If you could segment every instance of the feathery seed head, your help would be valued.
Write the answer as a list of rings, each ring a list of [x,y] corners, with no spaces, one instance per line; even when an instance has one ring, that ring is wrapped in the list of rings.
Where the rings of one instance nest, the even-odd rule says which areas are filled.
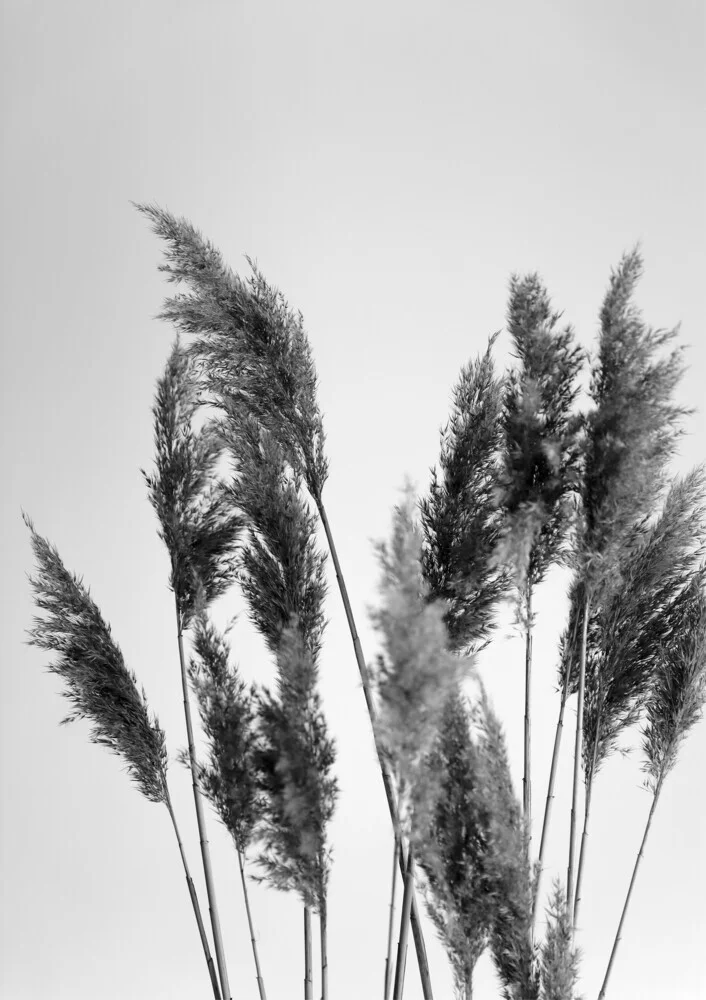
[[[90,741],[105,747],[124,760],[129,775],[145,797],[154,802],[165,802],[167,794],[166,778],[167,754],[164,734],[155,716],[150,714],[144,691],[138,690],[136,677],[125,665],[121,651],[113,639],[110,628],[81,580],[66,569],[56,549],[44,538],[37,534],[30,519],[25,516],[37,564],[37,574],[30,578],[37,608],[45,614],[34,618],[34,625],[28,632],[30,644],[57,655],[47,668],[62,679],[67,687],[63,693],[74,707],[63,723],[85,718],[91,721]]]

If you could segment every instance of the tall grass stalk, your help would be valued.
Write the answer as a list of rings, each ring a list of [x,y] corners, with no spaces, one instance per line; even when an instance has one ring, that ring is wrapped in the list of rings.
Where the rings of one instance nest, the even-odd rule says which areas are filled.
[[[579,659],[578,699],[574,749],[574,764],[572,780],[572,795],[570,821],[569,846],[569,855],[567,871],[567,908],[569,913],[573,915],[574,893],[574,874],[577,818],[578,814],[579,780],[579,768],[583,738],[583,719],[586,667],[586,653],[587,633],[590,608],[589,598],[586,594],[583,612]]]
[[[200,404],[198,387],[193,364],[177,340],[158,384],[154,404],[155,472],[151,475],[144,474],[151,503],[159,519],[161,536],[170,557],[170,583],[174,596],[183,704],[195,808],[216,958],[224,1000],[231,998],[203,806],[199,786],[183,638],[183,633],[198,612],[227,590],[233,580],[234,552],[241,529],[241,520],[228,509],[224,484],[215,474],[224,446],[211,421],[199,431],[194,430],[194,419]]]
[[[596,698],[599,675],[586,676],[588,615],[599,612],[621,586],[621,568],[637,527],[651,514],[664,488],[667,462],[673,454],[681,431],[681,419],[688,411],[673,402],[674,393],[684,371],[682,351],[676,348],[660,358],[661,351],[673,342],[677,332],[648,329],[631,299],[642,272],[642,258],[637,248],[624,256],[613,272],[600,311],[600,332],[597,356],[592,367],[590,393],[594,406],[585,418],[584,455],[581,482],[581,520],[572,559],[580,585],[574,591],[580,605],[571,610],[584,618],[579,655],[577,733],[575,746],[567,885],[567,899],[572,917],[575,894],[574,875],[579,778],[584,742],[584,701],[588,684],[592,700]]]
[[[260,1000],[267,1000],[265,985],[261,970],[258,951],[250,905],[249,894],[245,872],[243,855],[241,851],[237,851],[240,875],[252,948],[253,955],[256,971],[256,978]]]
[[[35,617],[28,633],[30,644],[59,656],[47,666],[65,682],[66,690],[62,693],[73,704],[73,710],[62,722],[67,723],[85,718],[91,720],[90,740],[117,755],[126,763],[129,776],[148,801],[163,803],[169,812],[185,874],[189,893],[214,993],[215,1000],[221,1000],[218,980],[204,927],[197,896],[186,858],[167,783],[167,753],[165,736],[155,716],[150,714],[144,690],[139,692],[135,676],[126,666],[120,649],[111,634],[111,630],[81,579],[66,569],[55,547],[36,532],[30,519],[23,516],[29,530],[38,570],[37,576],[30,578],[37,608],[45,612],[45,617]]]
[[[269,286],[255,267],[251,281],[245,282],[227,266],[219,251],[200,234],[191,223],[156,206],[135,205],[152,222],[153,230],[165,242],[165,263],[159,267],[171,283],[184,283],[190,292],[167,299],[161,317],[175,323],[184,333],[195,338],[191,348],[202,364],[206,386],[237,435],[244,413],[254,417],[278,437],[296,468],[302,474],[319,511],[336,571],[371,722],[374,718],[368,673],[322,497],[322,491],[329,471],[324,451],[323,425],[316,397],[317,377],[301,316],[294,315],[279,292]],[[427,957],[415,899],[412,904],[412,925],[425,1000],[433,1000]],[[399,833],[399,820],[394,788],[384,762],[380,760],[384,787],[395,833]],[[400,867],[407,865],[404,846],[400,853]]]
[[[214,947],[223,997],[229,1000],[231,996],[216,897],[206,825],[198,779],[198,768],[195,748],[184,650],[181,614],[177,603],[176,608],[178,645],[183,697],[183,704],[194,801],[207,896],[209,904],[209,911],[214,941]]]
[[[412,900],[414,888],[414,847],[410,844],[407,860],[407,869],[405,873],[404,887],[400,919],[400,926],[393,992],[393,1000],[402,1000],[404,986],[404,982]]]
[[[168,792],[165,801],[172,822],[185,874],[189,894],[194,911],[195,917],[211,980],[215,1000],[221,1000],[221,995],[218,977],[210,951],[210,947],[203,921],[193,880],[190,873],[179,829]]]
[[[659,798],[666,778],[676,765],[679,751],[688,733],[702,717],[706,693],[706,566],[702,566],[693,575],[684,592],[684,600],[681,605],[682,616],[678,627],[666,639],[659,651],[659,661],[646,706],[646,723],[643,734],[644,770],[647,776],[645,782],[653,797],[641,843],[636,859],[606,971],[599,995],[599,1000],[605,997],[639,868]]]
[[[504,523],[495,560],[510,567],[517,593],[518,613],[525,635],[525,692],[523,770],[523,809],[530,857],[532,835],[531,708],[533,593],[551,565],[562,560],[573,515],[572,500],[579,483],[579,418],[572,412],[578,391],[576,380],[583,363],[583,351],[575,342],[572,328],[556,329],[561,314],[554,312],[547,291],[537,273],[523,277],[511,276],[507,323],[518,363],[507,378],[504,399],[504,458],[499,487]]]
[[[196,695],[208,750],[207,763],[198,765],[198,783],[231,836],[237,854],[260,1000],[266,1000],[265,987],[260,965],[245,873],[245,853],[256,835],[257,825],[261,818],[264,802],[259,788],[256,761],[257,735],[255,725],[254,695],[241,678],[237,665],[230,661],[230,647],[225,635],[219,633],[204,613],[196,619],[194,634],[194,655],[189,666],[189,679]]]
[[[540,894],[542,876],[544,868],[544,859],[553,804],[556,775],[563,732],[565,710],[569,692],[570,676],[570,671],[567,667],[564,672],[564,676],[560,698],[559,714],[556,728],[547,789],[539,850],[537,858],[536,880],[534,888],[532,908],[532,918],[533,934],[535,929],[538,902]]]
[[[392,983],[392,957],[397,880],[399,845],[399,840],[396,836],[394,840],[391,885],[389,910],[388,933],[387,950],[385,966],[384,988],[383,995],[384,1000],[389,1000]]]

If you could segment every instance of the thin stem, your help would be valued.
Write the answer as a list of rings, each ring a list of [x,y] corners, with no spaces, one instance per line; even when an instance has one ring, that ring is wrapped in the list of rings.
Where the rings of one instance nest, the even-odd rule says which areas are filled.
[[[575,898],[573,916],[573,926],[575,931],[577,926],[581,900],[581,891],[588,834],[588,830],[593,784],[596,770],[600,732],[601,715],[603,703],[602,691],[598,691],[598,704],[596,716],[596,728],[591,765],[586,781],[584,821],[580,847],[576,881]]]
[[[396,835],[394,840],[391,893],[390,898],[387,951],[385,969],[384,992],[384,1000],[389,1000],[391,986],[392,984],[392,955],[394,928],[394,918],[398,867],[399,843],[399,839]]]
[[[524,759],[523,782],[523,812],[527,834],[527,850],[528,860],[531,856],[531,710],[531,681],[532,659],[532,587],[529,580],[527,586],[526,609],[527,618],[526,631],[525,672],[525,703],[524,726]]]
[[[184,650],[182,625],[178,605],[175,599],[178,644],[183,694],[183,699],[188,745],[188,750],[192,779],[192,784],[207,895],[216,956],[222,992],[225,1000],[231,1000],[231,996],[226,965],[211,865],[210,852],[206,829],[202,800],[198,784],[198,775],[193,733]]]
[[[624,922],[628,908],[641,859],[642,859],[653,816],[657,805],[663,781],[662,774],[655,789],[653,800],[646,824],[640,848],[636,860],[613,946],[598,1000],[604,1000],[609,979],[617,950],[621,937]]]
[[[198,899],[186,858],[183,845],[168,790],[165,789],[165,804],[169,813],[173,826],[186,878],[187,885],[194,912],[214,994],[214,1000],[221,1000],[219,984],[208,940],[203,922]]]
[[[398,944],[397,958],[393,996],[393,1000],[402,1000],[407,949],[408,934],[410,922],[411,906],[414,883],[414,859],[413,848],[410,844],[408,855],[408,861],[405,876],[404,889],[400,922],[400,932]]]
[[[328,963],[327,940],[327,907],[325,898],[320,905],[320,936],[321,958],[321,1000],[328,1000]]]
[[[371,690],[370,679],[361,644],[327,515],[321,498],[316,498],[317,504],[329,547],[350,631],[363,688],[364,695],[373,730],[374,739],[390,814],[396,836],[401,837],[399,813],[391,774],[378,745],[374,725],[376,712]],[[433,1000],[433,995],[424,939],[420,923],[416,898],[412,888],[411,911],[411,925],[415,944],[424,1000]],[[404,845],[400,839],[399,865],[402,875],[406,876],[407,860]]]
[[[264,981],[261,971],[257,946],[254,930],[249,900],[249,895],[244,868],[244,859],[242,851],[236,846],[239,864],[240,873],[248,923],[256,972],[256,979],[258,986],[260,1000],[267,1000]]]
[[[563,731],[565,708],[568,696],[568,690],[570,675],[570,670],[567,665],[562,689],[559,715],[556,730],[544,814],[538,859],[538,869],[532,907],[532,926],[534,930],[536,920],[537,906],[540,894],[540,885],[543,872],[543,863],[547,837],[554,797],[554,789],[560,748]]]
[[[578,702],[574,757],[572,797],[570,828],[569,858],[567,874],[567,909],[570,915],[573,910],[574,889],[573,884],[575,851],[576,818],[578,802],[579,773],[581,761],[583,730],[587,636],[590,605],[590,599],[587,594],[585,598],[580,651]]]
[[[304,987],[304,996],[305,1000],[313,1000],[313,985],[312,966],[313,962],[312,951],[311,928],[311,912],[309,907],[304,905],[304,950],[305,964]]]

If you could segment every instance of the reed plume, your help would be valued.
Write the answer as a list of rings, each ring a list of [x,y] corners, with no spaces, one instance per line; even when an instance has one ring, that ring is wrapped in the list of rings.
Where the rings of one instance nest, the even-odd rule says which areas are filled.
[[[432,599],[448,602],[445,617],[450,647],[455,651],[475,652],[489,639],[494,623],[494,614],[507,589],[507,582],[493,557],[501,529],[502,513],[497,497],[502,440],[503,380],[496,375],[492,355],[495,334],[483,355],[464,366],[454,389],[451,415],[441,434],[439,470],[433,469],[428,495],[420,501],[421,524],[423,533],[422,566]]]
[[[581,420],[572,412],[578,391],[576,380],[583,363],[583,352],[575,342],[572,328],[556,329],[561,314],[553,312],[549,296],[537,273],[521,279],[516,274],[511,278],[508,323],[517,362],[507,380],[504,402],[504,461],[500,479],[500,494],[505,520],[495,559],[511,567],[518,594],[518,607],[525,634],[525,684],[523,802],[529,852],[531,844],[531,688],[533,615],[532,602],[534,588],[542,581],[549,567],[561,559],[572,520],[575,494],[579,483],[579,435]]]
[[[332,815],[336,797],[336,783],[330,773],[335,757],[334,743],[328,737],[318,694],[318,661],[324,628],[325,556],[316,548],[316,520],[304,497],[302,476],[288,461],[287,452],[274,435],[251,416],[243,419],[237,435],[228,424],[228,439],[237,474],[229,496],[249,526],[240,559],[239,578],[251,618],[275,658],[277,669],[277,696],[266,691],[258,697],[260,738],[258,757],[265,795],[262,834],[265,846],[258,860],[268,881],[277,888],[297,890],[305,907],[305,970],[306,996],[312,991],[310,909],[317,910],[320,920],[322,963],[322,993],[325,1000],[328,988],[326,892],[331,855],[326,843],[326,827]],[[298,812],[303,828],[296,830]]]
[[[529,988],[528,997],[533,991],[532,943],[521,938],[528,929],[526,919],[513,928],[506,912],[528,886],[520,817],[511,784],[504,738],[484,691],[472,708],[459,690],[448,698],[436,740],[427,763],[434,795],[429,822],[420,835],[419,858],[427,880],[427,908],[451,961],[457,994],[463,1000],[470,1000],[473,994],[473,972],[478,959],[491,941],[498,956],[496,963],[506,991]]]
[[[414,853],[419,831],[425,827],[432,800],[429,774],[425,762],[436,737],[446,701],[470,667],[470,662],[455,655],[448,649],[448,636],[442,603],[429,603],[429,588],[423,576],[421,564],[422,535],[414,520],[415,499],[408,487],[403,501],[395,510],[390,542],[377,545],[381,572],[380,597],[378,607],[371,611],[371,618],[381,638],[382,651],[376,668],[376,688],[380,709],[376,716],[377,742],[397,780],[402,833],[409,839],[393,996],[394,1000],[401,1000],[414,876]]]
[[[541,947],[540,958],[541,1000],[581,1000],[577,996],[576,991],[579,975],[580,951],[573,946],[572,920],[567,908],[566,893],[558,878],[555,882],[547,911],[547,928],[544,942]]]
[[[323,489],[328,473],[323,425],[316,394],[317,377],[301,314],[295,314],[278,291],[270,286],[254,265],[252,279],[244,281],[226,265],[220,252],[186,220],[156,206],[137,205],[165,246],[165,261],[160,267],[169,282],[186,285],[188,291],[166,300],[162,316],[193,338],[190,350],[199,360],[206,389],[236,436],[246,419],[253,418],[281,444],[293,469],[302,476],[316,505],[325,532],[343,602],[370,719],[374,723],[375,709],[369,674],[323,498]],[[412,899],[412,927],[425,1000],[433,1000],[430,977],[416,901]],[[392,778],[378,754],[391,819],[396,833],[400,824]],[[400,870],[407,871],[404,845],[400,852]]]
[[[62,693],[72,705],[72,711],[62,720],[62,724],[83,719],[90,721],[89,741],[106,748],[124,762],[129,776],[148,801],[165,804],[173,825],[215,998],[220,1000],[219,986],[195,891],[183,847],[167,784],[168,758],[164,733],[148,706],[144,689],[139,690],[135,674],[126,667],[122,653],[112,635],[111,630],[81,579],[66,569],[55,547],[36,532],[30,519],[25,516],[37,565],[37,574],[30,578],[36,607],[45,614],[33,618],[33,626],[28,632],[30,644],[57,656],[48,665],[49,671],[60,677],[66,687]]]
[[[637,248],[624,256],[611,278],[601,310],[598,353],[592,367],[590,393],[594,406],[587,416],[582,485],[582,522],[573,556],[580,582],[573,594],[581,599],[581,608],[574,611],[581,623],[577,681],[578,709],[574,761],[567,889],[569,908],[573,912],[574,896],[575,831],[577,820],[579,771],[581,762],[586,671],[586,647],[592,606],[603,604],[620,585],[620,568],[636,526],[652,513],[665,485],[666,466],[676,447],[686,409],[674,403],[673,396],[685,368],[679,347],[663,353],[673,342],[678,332],[648,329],[631,299],[642,271],[642,258]]]
[[[685,591],[681,617],[674,632],[670,634],[660,649],[658,663],[646,708],[646,721],[643,737],[645,784],[652,794],[652,803],[635,863],[611,953],[598,1000],[605,997],[639,867],[643,856],[652,821],[665,779],[677,763],[679,750],[689,732],[702,717],[706,691],[706,567],[700,567]]]
[[[170,585],[174,594],[183,700],[195,809],[219,976],[224,997],[231,999],[207,835],[198,777],[198,764],[195,751],[183,635],[196,614],[203,611],[232,584],[235,572],[235,554],[242,525],[240,517],[229,502],[226,483],[217,476],[217,468],[224,454],[224,443],[214,420],[207,421],[198,433],[194,427],[194,419],[200,404],[198,383],[193,364],[177,339],[158,385],[153,409],[156,456],[154,475],[143,473],[151,502],[159,520],[161,537],[170,556]]]
[[[327,891],[331,860],[326,831],[334,812],[338,785],[331,772],[335,759],[335,744],[328,734],[317,688],[318,669],[313,655],[294,621],[281,635],[277,656],[277,686],[275,694],[264,688],[258,695],[260,739],[257,764],[267,803],[261,828],[262,848],[257,860],[268,882],[279,890],[297,892],[307,911],[316,910],[320,917],[322,962],[322,998],[328,997],[327,928]],[[308,949],[305,981],[311,982],[310,953]],[[310,938],[307,934],[306,943],[310,950]]]
[[[265,986],[260,964],[245,874],[245,860],[248,849],[257,835],[256,829],[265,807],[257,772],[258,741],[255,692],[247,687],[230,655],[230,647],[225,636],[218,631],[203,613],[196,622],[193,640],[194,656],[189,663],[189,678],[196,696],[208,750],[207,762],[198,765],[199,784],[231,836],[237,853],[260,1000],[266,1000]]]

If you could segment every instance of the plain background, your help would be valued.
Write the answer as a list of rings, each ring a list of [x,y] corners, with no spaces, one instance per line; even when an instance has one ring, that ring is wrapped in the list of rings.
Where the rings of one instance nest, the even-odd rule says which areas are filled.
[[[700,0],[548,3],[288,2],[2,0],[2,470],[0,729],[2,795],[0,992],[4,1000],[209,997],[209,986],[167,814],[131,789],[118,761],[86,741],[87,726],[58,727],[66,706],[38,651],[22,644],[32,610],[26,576],[32,561],[21,508],[56,545],[68,566],[84,575],[167,732],[172,756],[184,742],[167,564],[139,470],[152,464],[152,392],[173,338],[154,318],[166,289],[156,270],[162,250],[128,200],[157,202],[196,223],[244,274],[248,252],[304,315],[320,375],[331,468],[326,500],[368,657],[377,651],[365,609],[375,600],[377,570],[370,540],[384,536],[405,474],[425,490],[458,371],[504,323],[509,273],[538,270],[587,348],[595,342],[597,315],[612,266],[639,239],[647,266],[637,299],[651,325],[681,326],[690,366],[680,394],[684,404],[701,405],[704,379],[704,9]],[[339,807],[330,832],[335,853],[330,902],[331,1000],[362,1000],[381,995],[392,843],[370,733],[342,609],[332,573],[321,683],[327,716],[338,741]],[[664,789],[612,980],[612,1000],[696,1000],[706,990],[703,956],[706,725],[700,724]],[[598,991],[649,804],[636,754],[611,760],[597,782],[580,936],[585,997]],[[563,626],[565,577],[556,573],[539,591],[534,696],[535,838],[539,828],[558,701],[555,689],[557,639]],[[270,1000],[301,996],[301,908],[295,900],[255,886],[253,906]],[[257,996],[234,852],[214,819],[210,826],[234,1000]],[[519,792],[521,775],[523,644],[503,625],[482,666],[497,708],[505,722]],[[565,877],[570,756],[566,739],[548,857],[552,873]],[[243,615],[234,633],[238,659],[246,676],[270,681],[272,666]],[[176,762],[170,771],[192,866],[201,884],[189,781]],[[702,411],[692,418],[675,469],[683,471],[702,459],[706,429]],[[453,993],[447,963],[429,925],[427,939],[437,998]],[[486,957],[478,965],[476,994],[482,1000],[500,995]],[[421,996],[414,958],[410,953],[407,997]],[[500,361],[508,360],[508,336],[497,341]],[[223,620],[239,607],[233,600],[218,610]]]

